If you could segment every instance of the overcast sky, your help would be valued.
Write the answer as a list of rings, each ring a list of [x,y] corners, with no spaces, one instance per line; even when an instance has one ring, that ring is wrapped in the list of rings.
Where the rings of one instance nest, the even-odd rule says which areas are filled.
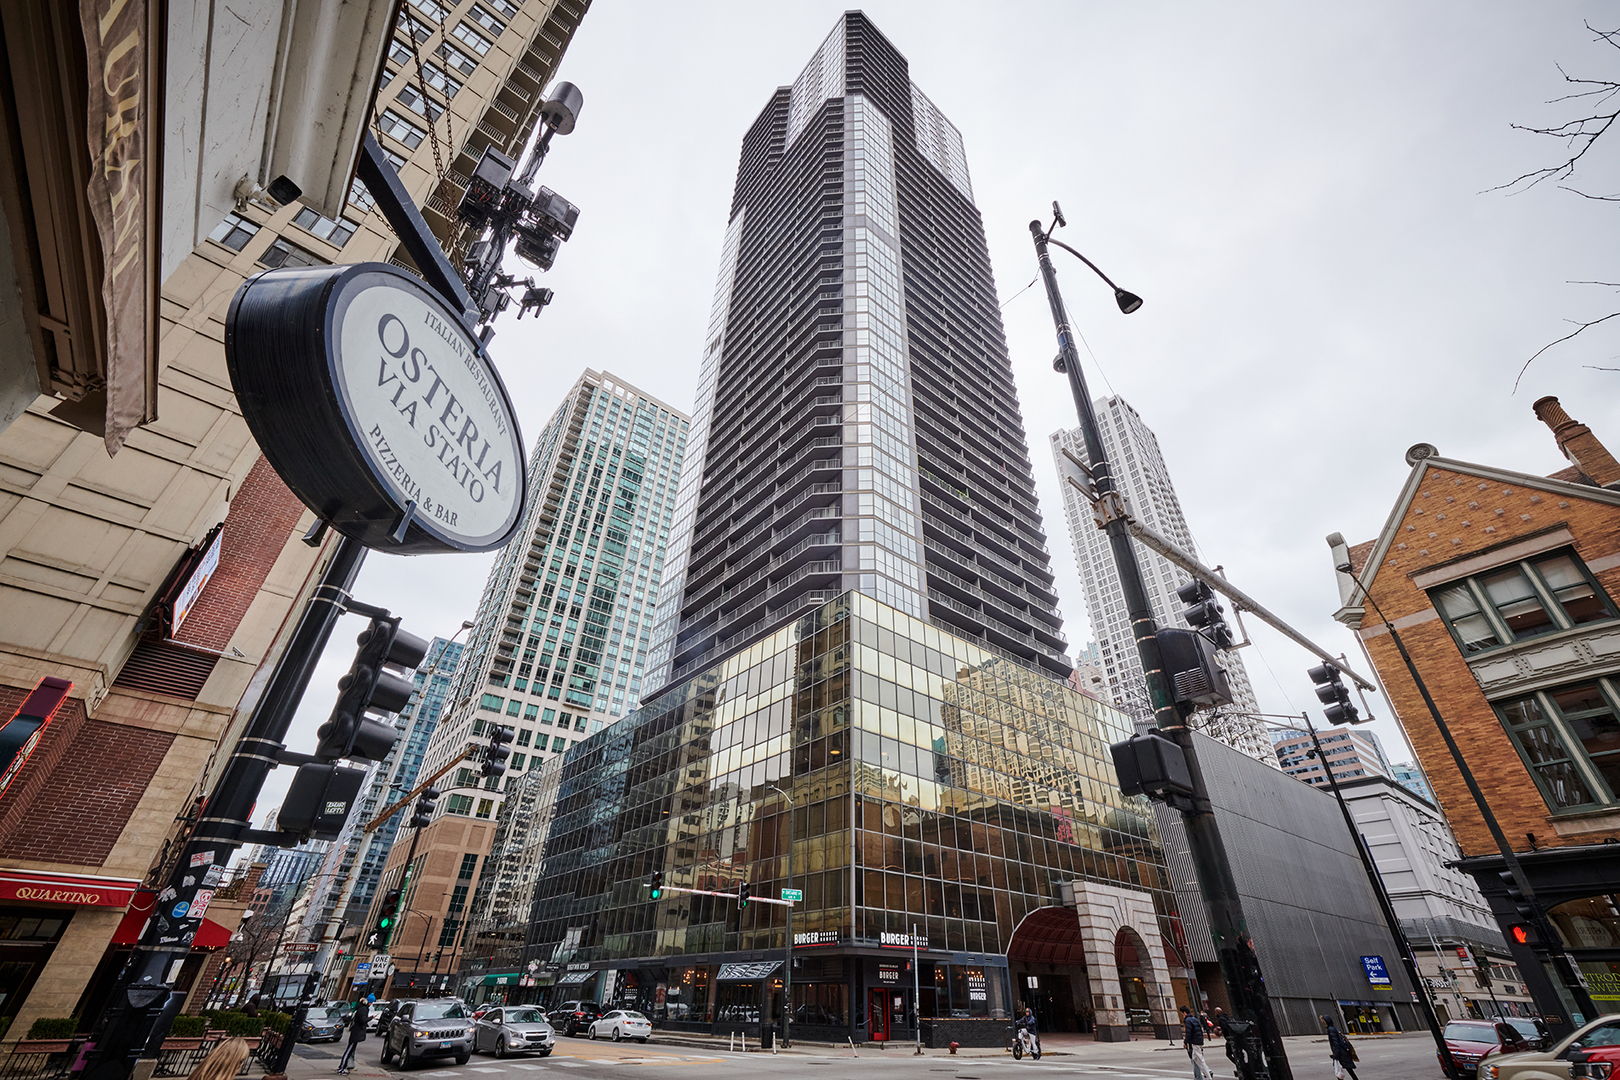
[[[1510,127],[1563,121],[1577,106],[1546,103],[1566,91],[1558,65],[1576,76],[1614,74],[1619,56],[1582,26],[1618,24],[1613,7],[1594,3],[975,3],[881,0],[863,8],[909,60],[913,79],[961,130],[994,267],[1069,640],[1082,647],[1090,634],[1046,437],[1076,420],[1064,380],[1050,369],[1055,334],[1039,287],[1027,223],[1059,199],[1070,226],[1057,234],[1147,301],[1133,317],[1120,316],[1108,292],[1078,261],[1054,251],[1071,315],[1096,356],[1085,368],[1094,395],[1121,394],[1157,434],[1202,558],[1320,643],[1359,661],[1352,637],[1329,618],[1338,600],[1324,535],[1339,530],[1353,543],[1377,534],[1406,475],[1405,448],[1428,441],[1447,456],[1545,474],[1566,465],[1530,403],[1548,393],[1620,451],[1619,375],[1586,367],[1620,367],[1620,328],[1599,328],[1537,359],[1514,394],[1519,367],[1540,346],[1620,303],[1614,289],[1569,282],[1617,278],[1616,210],[1546,184],[1517,195],[1487,190],[1559,158],[1558,145]],[[502,316],[493,349],[530,442],[584,367],[606,370],[670,402],[690,408],[742,136],[777,86],[791,84],[847,3],[595,0],[560,69],[585,95],[577,130],[556,140],[539,180],[581,207],[580,223],[546,279],[557,299],[538,319]],[[404,614],[407,630],[447,636],[473,615],[491,556],[393,557],[371,554],[356,595]],[[1263,708],[1280,714],[1315,708],[1302,649],[1262,629],[1244,658]],[[347,616],[312,684],[290,745],[303,750],[330,706],[363,620]],[[1620,146],[1598,147],[1582,174],[1595,194],[1620,192]],[[1395,761],[1409,756],[1393,723],[1375,725]],[[277,770],[259,810],[277,807],[291,770]]]

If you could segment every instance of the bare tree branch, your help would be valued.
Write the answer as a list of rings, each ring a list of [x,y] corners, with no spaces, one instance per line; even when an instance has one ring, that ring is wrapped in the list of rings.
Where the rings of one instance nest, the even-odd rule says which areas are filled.
[[[1583,367],[1594,370],[1615,372],[1620,370],[1620,368],[1603,367],[1592,365],[1582,365]]]
[[[1620,316],[1620,312],[1613,312],[1597,319],[1579,323],[1575,330],[1545,345],[1534,354],[1526,361],[1514,383],[1515,394],[1523,375],[1533,361],[1543,353],[1554,346],[1571,339],[1580,334],[1586,329]]]
[[[1567,146],[1568,156],[1560,163],[1526,172],[1505,184],[1486,189],[1490,191],[1525,191],[1546,180],[1569,180],[1589,150],[1620,118],[1620,107],[1605,112],[1605,108],[1620,92],[1620,81],[1609,79],[1576,78],[1571,76],[1560,65],[1559,70],[1568,86],[1579,88],[1567,94],[1549,100],[1548,105],[1581,100],[1591,111],[1586,115],[1548,126],[1512,125],[1513,129],[1561,140]],[[1586,28],[1595,38],[1620,51],[1620,28],[1602,31],[1585,22]],[[1618,196],[1585,196],[1604,201],[1620,201]]]

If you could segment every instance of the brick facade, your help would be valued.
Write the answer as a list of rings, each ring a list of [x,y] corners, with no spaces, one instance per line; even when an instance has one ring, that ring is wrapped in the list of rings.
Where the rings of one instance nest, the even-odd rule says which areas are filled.
[[[1448,628],[1415,577],[1567,528],[1575,551],[1611,598],[1620,598],[1620,517],[1614,502],[1596,496],[1597,489],[1527,475],[1515,483],[1499,471],[1424,464],[1414,497],[1385,533],[1393,539],[1368,586],[1373,601],[1395,625],[1514,850],[1620,838],[1620,817],[1611,813],[1590,815],[1593,831],[1571,832],[1569,816],[1563,814],[1564,836]],[[1422,699],[1381,621],[1369,607],[1359,630],[1381,680],[1466,855],[1494,854],[1496,846]]]
[[[230,510],[224,522],[219,566],[175,637],[175,641],[213,650],[225,650],[305,510],[303,506],[261,455],[232,500]]]

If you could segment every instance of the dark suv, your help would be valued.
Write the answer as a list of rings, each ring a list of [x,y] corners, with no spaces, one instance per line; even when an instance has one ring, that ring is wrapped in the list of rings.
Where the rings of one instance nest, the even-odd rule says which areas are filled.
[[[548,1020],[553,1029],[569,1036],[573,1036],[578,1034],[603,1015],[603,1009],[598,1003],[580,1000],[564,1002],[548,1014]]]
[[[402,1068],[409,1069],[425,1058],[453,1056],[457,1064],[465,1064],[470,1057],[472,1022],[470,1012],[462,1001],[454,997],[403,1002],[383,1033],[381,1060],[386,1065],[398,1054]]]

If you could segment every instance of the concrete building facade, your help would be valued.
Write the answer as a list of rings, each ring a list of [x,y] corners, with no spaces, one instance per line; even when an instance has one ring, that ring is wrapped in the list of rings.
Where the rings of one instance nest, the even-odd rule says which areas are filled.
[[[17,282],[7,294],[32,297],[20,314],[0,302],[7,351],[0,373],[0,714],[9,717],[45,677],[71,682],[69,695],[0,800],[0,881],[48,877],[85,904],[20,902],[0,884],[0,905],[38,914],[49,931],[9,952],[0,1015],[20,1035],[38,1015],[92,1019],[140,926],[125,909],[145,902],[139,889],[223,766],[331,549],[298,542],[314,520],[263,460],[233,397],[222,350],[228,301],[247,276],[281,265],[399,259],[396,239],[350,176],[358,138],[374,115],[379,140],[444,241],[459,239],[450,214],[484,145],[513,152],[529,134],[544,88],[585,7],[565,0],[471,0],[413,3],[261,5],[249,16],[212,19],[206,5],[169,5],[168,72],[187,97],[184,109],[149,110],[180,182],[162,184],[187,204],[163,210],[163,237],[150,236],[136,261],[151,278],[146,323],[101,310],[101,272],[90,256],[90,211],[36,233],[59,243],[54,254],[17,242],[57,207],[76,214],[74,198],[46,205],[46,192],[85,192],[83,170],[57,174],[35,168],[65,138],[64,161],[82,155],[86,107],[64,98],[35,113],[19,106],[39,91],[72,86],[72,75],[41,68],[86,46],[60,35],[78,26],[75,8],[11,4],[0,16],[12,88],[0,121],[30,144],[0,185]],[[35,295],[43,261],[83,272],[64,294]],[[310,197],[280,204],[263,188],[287,172]],[[218,933],[209,931],[179,977],[191,987]],[[23,26],[17,14],[41,10],[58,23]],[[133,413],[114,407],[133,386],[144,396]],[[320,147],[342,129],[348,143]],[[109,6],[144,13],[147,4]]]
[[[1475,880],[1456,866],[1462,852],[1438,808],[1390,778],[1370,776],[1340,781],[1342,793],[1369,848],[1414,953],[1427,991],[1446,1018],[1534,1015],[1534,1004]]]
[[[1375,732],[1362,728],[1342,726],[1318,731],[1316,736],[1336,779],[1341,783],[1366,776],[1392,777],[1392,770]],[[1326,769],[1321,759],[1308,755],[1316,747],[1309,733],[1292,729],[1280,730],[1272,729],[1270,737],[1278,764],[1284,772],[1306,783],[1327,786]]]
[[[1063,484],[1064,511],[1074,555],[1080,571],[1088,615],[1099,653],[1094,662],[1105,671],[1112,700],[1141,721],[1152,721],[1146,686],[1107,535],[1095,525],[1089,506],[1077,490]],[[1116,396],[1094,401],[1098,427],[1118,485],[1139,520],[1189,553],[1197,552],[1155,435],[1128,403]],[[1205,732],[1269,765],[1275,760],[1257,702],[1239,652],[1228,649],[1220,654],[1235,696],[1232,705],[1199,712],[1194,722]],[[1176,589],[1191,579],[1161,554],[1132,541],[1155,621],[1158,626],[1187,628],[1182,612],[1186,605],[1176,596]],[[1050,440],[1054,458],[1067,450],[1090,464],[1079,427],[1054,432]]]

